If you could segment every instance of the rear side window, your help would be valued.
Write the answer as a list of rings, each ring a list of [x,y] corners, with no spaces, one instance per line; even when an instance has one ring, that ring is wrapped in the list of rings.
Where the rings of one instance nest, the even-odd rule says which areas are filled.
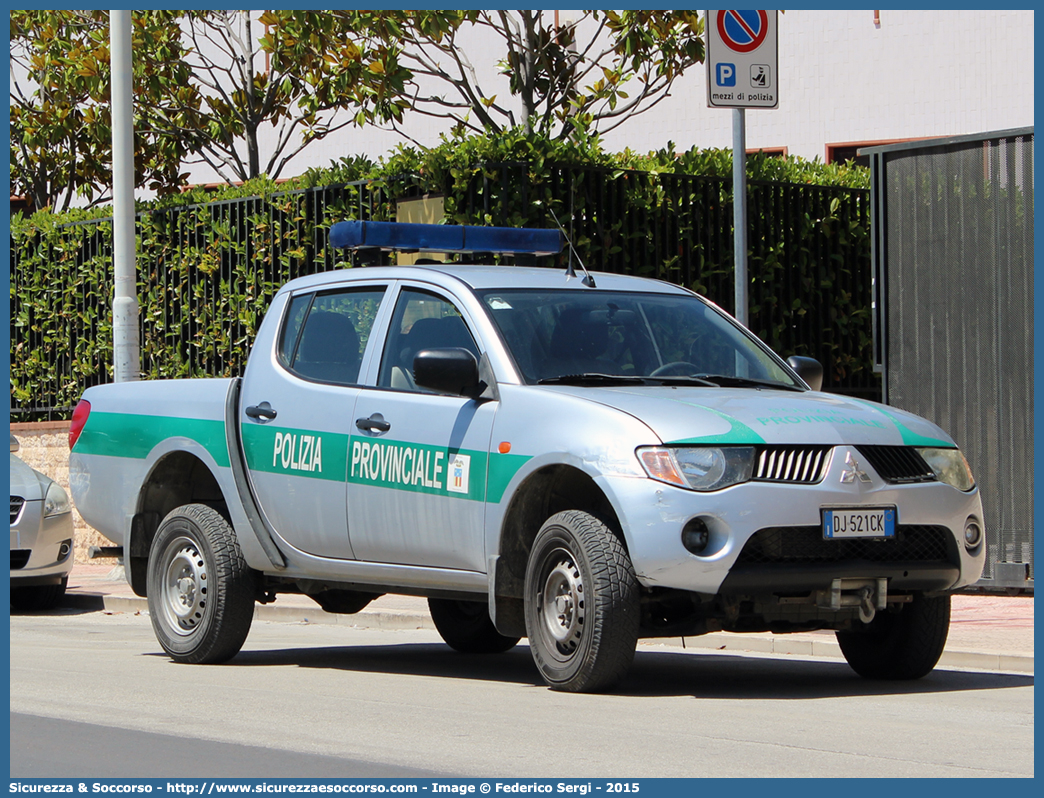
[[[319,382],[339,384],[358,384],[362,356],[384,292],[382,287],[364,289],[335,291],[295,296],[289,304],[279,347],[279,359],[284,366],[298,376]]]

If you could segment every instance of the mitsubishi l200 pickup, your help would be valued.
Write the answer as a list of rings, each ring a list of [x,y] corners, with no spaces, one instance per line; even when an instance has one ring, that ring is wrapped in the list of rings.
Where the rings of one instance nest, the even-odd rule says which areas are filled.
[[[255,603],[303,593],[329,613],[355,613],[386,592],[426,597],[437,630],[452,648],[469,653],[505,652],[525,636],[540,675],[553,690],[605,691],[624,678],[640,638],[735,632],[834,630],[846,660],[861,676],[877,679],[917,679],[935,667],[947,638],[951,592],[979,579],[984,561],[983,507],[970,468],[955,442],[935,424],[892,407],[821,392],[822,368],[811,358],[782,359],[716,305],[677,285],[635,277],[558,268],[437,263],[343,269],[293,280],[276,293],[240,378],[143,381],[90,387],[74,413],[70,462],[74,502],[88,523],[123,548],[128,583],[147,603],[160,646],[177,662],[216,663],[235,657],[248,635]],[[563,245],[559,231],[342,221],[331,229],[332,245],[454,251],[556,253]]]

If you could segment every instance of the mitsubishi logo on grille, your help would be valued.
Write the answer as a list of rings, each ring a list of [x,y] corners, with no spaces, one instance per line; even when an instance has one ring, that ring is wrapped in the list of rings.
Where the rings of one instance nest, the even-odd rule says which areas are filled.
[[[840,483],[849,484],[853,483],[857,480],[864,483],[870,483],[871,479],[867,473],[861,469],[857,459],[853,457],[852,452],[846,454],[845,464],[840,477]]]

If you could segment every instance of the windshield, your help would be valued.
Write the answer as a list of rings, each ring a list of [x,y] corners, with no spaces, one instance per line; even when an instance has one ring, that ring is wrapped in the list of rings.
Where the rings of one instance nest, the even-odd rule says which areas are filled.
[[[519,289],[487,291],[480,294],[524,378],[531,383],[681,383],[703,385],[766,384],[794,389],[800,387],[767,349],[716,309],[694,296],[596,291]]]

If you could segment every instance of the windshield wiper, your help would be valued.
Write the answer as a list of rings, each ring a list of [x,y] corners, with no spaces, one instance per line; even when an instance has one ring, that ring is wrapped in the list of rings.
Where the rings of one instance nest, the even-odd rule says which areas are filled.
[[[644,379],[639,377],[588,372],[547,378],[539,380],[537,384],[550,385],[558,384],[569,385],[609,384],[628,385],[639,385],[644,384]]]
[[[708,374],[698,374],[694,378],[719,386],[750,387],[767,387],[802,392],[802,388],[775,381],[749,378],[732,375]]]
[[[663,385],[695,385],[715,387],[719,387],[717,383],[711,381],[701,376],[672,375],[670,376],[647,377],[643,378],[646,382],[652,382]]]
[[[616,375],[588,372],[575,374],[558,376],[539,380],[538,384],[600,385],[696,385],[714,387],[719,387],[717,383],[701,377],[680,375],[662,376]]]

